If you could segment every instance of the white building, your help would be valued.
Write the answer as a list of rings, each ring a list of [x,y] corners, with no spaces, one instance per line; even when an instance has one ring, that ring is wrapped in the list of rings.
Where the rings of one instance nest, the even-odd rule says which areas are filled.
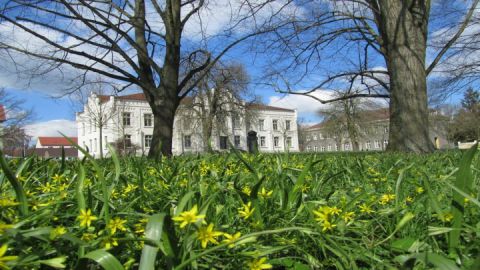
[[[120,140],[124,142],[126,148],[134,148],[137,154],[147,154],[151,143],[153,131],[153,114],[143,94],[135,94],[120,96],[109,96],[92,94],[89,98],[83,112],[77,113],[76,117],[78,132],[78,143],[87,148],[94,157],[100,157],[100,135],[102,139],[103,153],[108,153],[106,145]],[[260,152],[273,152],[294,151],[299,151],[297,124],[297,112],[294,110],[257,104],[244,106],[242,115],[235,117],[227,116],[222,120],[224,128],[220,129],[218,124],[214,123],[210,144],[214,150],[221,150],[228,149],[230,143],[238,149],[247,150],[256,146]],[[202,152],[205,148],[202,138],[202,125],[198,123],[192,115],[191,105],[194,99],[188,97],[183,99],[177,111],[174,123],[172,148],[172,152],[177,155],[188,152]],[[246,117],[247,113],[254,116]],[[79,158],[84,154],[79,153]]]

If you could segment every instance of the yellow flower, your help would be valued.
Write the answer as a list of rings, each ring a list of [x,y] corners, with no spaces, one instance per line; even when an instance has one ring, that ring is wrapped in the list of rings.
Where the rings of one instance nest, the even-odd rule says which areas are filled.
[[[361,188],[359,187],[356,188],[352,191],[356,193],[357,193],[361,192]]]
[[[336,227],[336,225],[329,222],[330,221],[324,220],[326,221],[323,221],[322,225],[323,229],[322,227],[322,232],[324,232],[328,230],[330,231],[333,230],[334,227]]]
[[[5,222],[0,221],[0,235],[2,235],[3,234],[5,230],[12,228],[13,228],[13,225],[4,223]]]
[[[0,207],[6,207],[15,206],[19,204],[19,203],[14,201],[14,199],[10,198],[4,198],[0,199]]]
[[[65,227],[63,226],[59,226],[54,229],[50,231],[50,239],[52,240],[58,237],[67,233],[67,231]]]
[[[267,191],[263,186],[260,193],[259,191],[258,194],[258,195],[264,198],[272,197],[270,196],[273,194],[273,190],[269,191]]]
[[[13,261],[17,259],[19,257],[17,256],[4,256],[8,248],[8,245],[5,244],[0,247],[0,269],[10,269],[7,265],[6,263],[10,261]]]
[[[179,183],[180,187],[187,187],[188,185],[188,180],[184,178],[185,179],[182,179]]]
[[[443,215],[441,218],[442,221],[446,222],[450,222],[452,221],[454,216],[453,215],[452,213],[448,212],[444,214]]]
[[[42,185],[42,186],[38,188],[39,190],[45,193],[48,193],[52,191],[55,187],[53,186],[48,182],[46,183],[44,184],[46,185]]]
[[[246,186],[242,188],[242,192],[248,196],[250,196],[251,192],[251,190],[249,186]]]
[[[118,243],[116,238],[108,237],[109,238],[105,238],[102,242],[103,246],[105,250],[108,250],[115,246],[118,246]]]
[[[406,203],[410,203],[413,202],[413,198],[409,196],[407,196],[406,199]]]
[[[420,186],[416,188],[417,195],[418,194],[422,194],[424,192],[424,188]]]
[[[206,248],[207,244],[210,242],[214,244],[218,244],[217,240],[216,239],[217,237],[222,235],[223,233],[218,231],[214,231],[214,226],[211,222],[207,227],[203,226],[199,229],[197,235],[197,239],[202,242],[201,243],[202,248]]]
[[[345,212],[342,216],[343,220],[344,218],[345,223],[347,223],[351,221],[353,221],[355,214],[354,212]]]
[[[330,207],[330,211],[332,215],[338,215],[343,211],[335,206],[332,207]]]
[[[315,219],[316,221],[321,222],[328,221],[329,219],[329,218],[335,213],[331,210],[334,209],[328,206],[320,206],[318,210],[313,210],[313,214],[316,216]],[[335,207],[335,210],[338,214],[341,210]]]
[[[384,205],[395,199],[395,195],[393,194],[383,194],[379,200],[379,203],[383,205]]]
[[[236,241],[240,238],[241,234],[242,233],[238,232],[232,235],[228,234],[229,233],[224,233],[223,236],[227,239],[225,239],[221,242],[225,243],[229,243],[228,247],[231,248],[233,248],[235,245],[235,241]]]
[[[143,234],[145,231],[145,226],[148,220],[147,218],[144,218],[139,220],[139,223],[134,224],[135,228],[135,232],[139,234]]]
[[[84,210],[86,209],[81,209],[80,212],[79,216],[76,218],[80,220],[80,227],[90,227],[92,221],[97,220],[98,218],[92,214],[90,209]]]
[[[63,180],[63,176],[56,174],[52,177],[52,178],[54,182],[61,182]]]
[[[247,220],[253,213],[255,209],[256,208],[251,208],[251,202],[246,203],[248,204],[242,204],[242,207],[237,209],[240,216],[244,218],[244,220]]]
[[[360,210],[360,212],[369,214],[374,212],[375,211],[371,209],[370,206],[369,206],[364,203],[363,204],[359,206]]]
[[[123,225],[128,221],[118,217],[114,217],[116,218],[110,220],[107,226],[107,227],[112,235],[116,233],[117,229],[121,231],[125,231],[127,230],[125,226]]]
[[[264,257],[263,258],[259,258],[255,259],[254,260],[247,263],[247,267],[248,266],[250,270],[254,270],[271,269],[272,267],[272,265],[264,262],[266,262],[267,258]]]
[[[123,193],[122,195],[127,196],[125,195],[137,189],[138,187],[137,185],[131,184],[126,184],[128,185],[124,188]]]
[[[83,233],[80,239],[87,242],[94,240],[97,236],[96,234],[90,233]]]
[[[188,211],[185,211],[181,213],[177,216],[172,218],[175,222],[180,222],[180,228],[184,228],[187,225],[191,223],[195,223],[205,218],[205,215],[198,215],[198,209],[197,205],[194,205],[193,208]]]

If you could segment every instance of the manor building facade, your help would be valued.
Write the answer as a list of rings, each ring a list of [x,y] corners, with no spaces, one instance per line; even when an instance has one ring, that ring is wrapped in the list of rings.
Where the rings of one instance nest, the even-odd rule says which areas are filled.
[[[297,111],[289,109],[258,104],[248,104],[241,102],[242,106],[233,114],[225,113],[222,117],[216,116],[213,122],[210,139],[205,139],[201,117],[195,114],[193,104],[197,101],[196,98],[186,97],[181,102],[175,116],[173,131],[172,152],[176,155],[187,153],[205,152],[208,146],[213,150],[227,150],[232,146],[238,149],[246,151],[256,149],[261,152],[270,152],[299,151],[297,123]],[[89,97],[82,112],[76,113],[76,120],[78,132],[78,143],[89,151],[92,156],[99,157],[101,152],[108,156],[107,144],[115,145],[119,148],[127,149],[139,155],[148,153],[153,137],[153,114],[145,97],[142,93],[120,96],[98,95],[93,93]],[[79,152],[79,157],[83,157],[83,153]]]
[[[354,142],[347,131],[347,129],[342,121],[333,121],[329,120],[307,127],[302,131],[303,143],[303,151],[312,152],[326,152],[349,151],[354,151]],[[372,110],[362,112],[359,121],[355,123],[357,135],[356,140],[358,147],[358,151],[385,151],[389,141],[389,111],[387,107],[382,109]],[[446,149],[453,148],[453,143],[447,140],[447,135],[446,126],[441,121],[435,121],[434,117],[430,118],[431,125],[429,129],[430,138],[436,149]],[[429,113],[433,116],[439,112],[433,110]]]

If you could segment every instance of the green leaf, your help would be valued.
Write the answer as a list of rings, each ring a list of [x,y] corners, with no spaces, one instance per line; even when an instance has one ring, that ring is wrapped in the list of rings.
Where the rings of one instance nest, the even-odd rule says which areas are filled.
[[[396,257],[395,260],[403,264],[404,264],[412,259],[421,261],[428,267],[429,264],[435,265],[436,269],[443,270],[460,270],[460,268],[451,260],[443,256],[444,255],[429,252],[425,252],[423,253],[418,253],[410,255],[406,255]]]
[[[463,205],[464,203],[464,197],[458,193],[454,193],[451,207],[453,216],[452,228],[457,229],[450,232],[449,235],[449,248],[450,252],[454,252],[454,251],[460,244],[460,229],[463,223],[464,209]],[[477,144],[476,144],[464,154],[460,163],[459,169],[456,175],[455,185],[459,190],[464,191],[468,193],[471,191],[473,180],[473,176],[470,168],[472,161],[477,149]]]
[[[43,260],[37,261],[41,264],[47,265],[51,267],[56,268],[62,269],[66,267],[64,263],[65,263],[67,257],[66,256],[62,256],[60,257],[54,258],[46,260]]]
[[[145,232],[145,237],[150,240],[154,242],[160,242],[162,234],[165,214],[157,214],[150,217],[147,224]],[[148,244],[145,244],[142,250],[142,253],[140,261],[139,270],[155,270],[155,262],[158,250],[158,247],[154,247]]]
[[[124,270],[124,269],[121,263],[110,253],[102,249],[98,249],[88,253],[80,259],[86,260],[86,259],[95,261],[97,263],[102,266],[105,270]],[[83,269],[87,269],[85,264],[79,264],[77,268],[79,270]]]

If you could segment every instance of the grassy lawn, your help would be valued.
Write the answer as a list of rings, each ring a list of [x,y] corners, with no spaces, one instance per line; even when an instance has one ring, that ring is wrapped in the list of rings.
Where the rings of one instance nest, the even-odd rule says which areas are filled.
[[[3,161],[0,183],[0,269],[47,269],[51,267],[73,269],[137,269],[290,269],[429,269],[480,269],[480,205],[479,201],[480,161],[473,151],[467,152],[452,151],[420,156],[415,155],[376,153],[340,154],[270,154],[252,155],[233,153],[220,155],[184,156],[155,162],[141,158],[71,161],[40,160],[36,158]]]

